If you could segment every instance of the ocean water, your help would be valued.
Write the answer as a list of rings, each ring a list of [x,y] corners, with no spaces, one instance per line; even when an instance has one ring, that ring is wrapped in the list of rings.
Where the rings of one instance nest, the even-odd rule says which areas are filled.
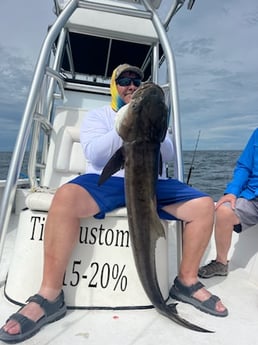
[[[223,193],[227,183],[230,181],[235,164],[241,152],[241,151],[212,151],[189,151],[183,151],[184,171],[184,180],[187,181],[191,165],[192,166],[189,184],[196,188],[205,192],[212,196],[215,201],[217,201]],[[0,152],[0,179],[6,179],[11,158],[11,152]],[[21,171],[21,178],[27,175],[27,168],[28,154],[26,154]],[[173,167],[170,167],[169,174],[173,178]]]
[[[11,162],[12,154],[11,152],[0,152],[0,180],[6,179],[7,178],[10,162]],[[29,157],[28,153],[25,153],[24,159],[21,170],[20,177],[22,178],[27,177],[27,173],[28,157]]]
[[[194,158],[193,167],[190,179],[189,184],[196,188],[205,192],[212,196],[216,202],[223,194],[227,184],[231,180],[233,171],[235,167],[236,162],[240,155],[242,151],[225,151],[221,150],[217,151],[210,151],[196,151]],[[192,163],[194,151],[187,151],[183,153],[184,167],[184,171],[185,181],[187,181],[189,170]]]

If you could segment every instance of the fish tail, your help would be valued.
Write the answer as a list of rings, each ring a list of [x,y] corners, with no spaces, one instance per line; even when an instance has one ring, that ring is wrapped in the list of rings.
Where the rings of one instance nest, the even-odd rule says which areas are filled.
[[[173,321],[179,324],[180,325],[192,330],[199,332],[210,333],[214,333],[214,331],[211,331],[203,328],[190,322],[179,316],[179,315],[176,308],[176,304],[168,304],[170,305],[165,305],[165,308],[159,309],[159,312]]]

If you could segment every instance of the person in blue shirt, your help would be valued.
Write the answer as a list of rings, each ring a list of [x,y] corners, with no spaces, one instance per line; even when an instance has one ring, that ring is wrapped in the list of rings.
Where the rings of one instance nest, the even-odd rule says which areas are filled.
[[[209,278],[215,276],[226,276],[228,273],[228,253],[230,248],[233,230],[239,233],[258,223],[258,127],[253,132],[247,144],[237,162],[234,170],[233,177],[225,189],[224,195],[220,198],[215,207],[216,215],[215,234],[216,250],[217,252],[216,259],[204,266],[200,267],[198,274],[201,278]]]

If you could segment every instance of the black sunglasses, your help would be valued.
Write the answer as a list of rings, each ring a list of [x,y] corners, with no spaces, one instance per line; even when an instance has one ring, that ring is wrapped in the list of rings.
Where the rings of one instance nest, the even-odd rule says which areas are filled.
[[[118,79],[117,78],[116,82],[118,85],[123,86],[129,86],[132,82],[134,86],[139,87],[141,83],[141,79],[135,78],[123,77]]]

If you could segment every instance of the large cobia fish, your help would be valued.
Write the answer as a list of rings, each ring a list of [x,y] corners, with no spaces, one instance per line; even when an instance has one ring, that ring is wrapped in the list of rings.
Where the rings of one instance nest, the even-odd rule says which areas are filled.
[[[156,270],[155,257],[155,253],[156,243],[159,237],[165,236],[164,229],[158,216],[156,208],[156,202],[155,187],[161,165],[160,146],[165,137],[168,124],[168,111],[165,103],[163,90],[156,84],[150,82],[142,84],[135,92],[130,103],[123,107],[119,112],[116,127],[118,133],[123,140],[123,145],[112,157],[103,170],[99,180],[100,185],[115,172],[124,167],[125,171],[125,182],[126,200],[131,244],[133,249],[134,258],[140,280],[146,293],[153,305],[160,313],[179,324],[196,331],[205,332],[210,332],[189,322],[179,316],[176,309],[176,304],[166,304],[159,287]]]

